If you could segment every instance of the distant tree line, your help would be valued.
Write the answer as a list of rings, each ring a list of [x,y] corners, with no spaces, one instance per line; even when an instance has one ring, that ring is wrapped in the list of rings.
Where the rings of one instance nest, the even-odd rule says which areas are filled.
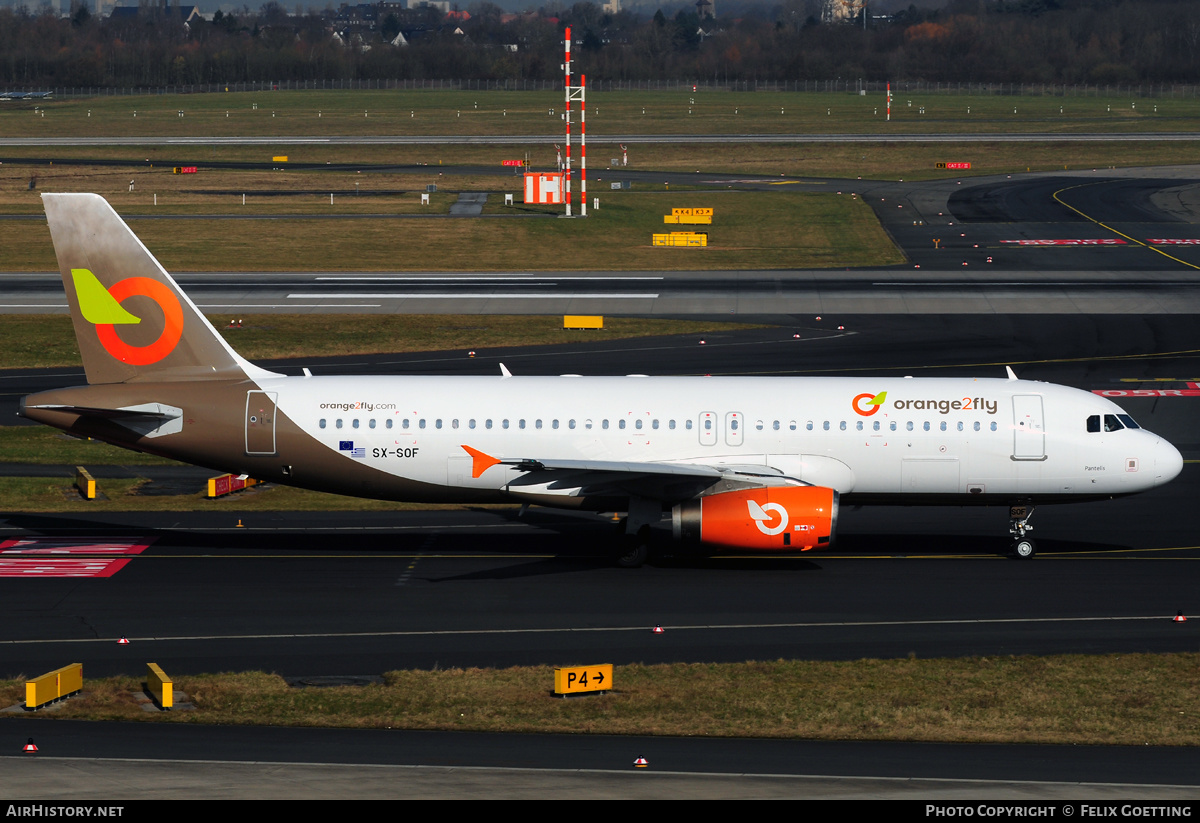
[[[431,9],[380,12],[377,20],[349,22],[332,9],[291,16],[278,2],[184,25],[178,13],[146,1],[137,17],[98,19],[82,4],[68,17],[25,9],[0,9],[0,85],[28,87],[134,87],[243,82],[456,79],[492,80],[552,80],[561,78],[563,26],[572,26],[578,71],[601,81],[679,80],[728,83],[816,80],[913,80],[973,83],[1128,84],[1193,84],[1200,81],[1200,20],[1193,3],[1180,0],[953,0],[942,10],[909,9],[884,20],[842,24],[820,23],[820,0],[785,0],[776,6],[739,6],[737,16],[701,20],[689,6],[673,14],[607,13],[590,1],[513,16],[487,1],[467,5],[465,15],[448,18]],[[408,45],[391,44],[400,33]]]

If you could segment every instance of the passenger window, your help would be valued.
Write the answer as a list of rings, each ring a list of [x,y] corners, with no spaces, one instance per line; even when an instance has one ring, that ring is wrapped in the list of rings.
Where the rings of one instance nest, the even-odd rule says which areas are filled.
[[[324,429],[326,428],[326,419],[322,418],[319,422],[319,428]]]
[[[964,425],[963,421],[959,421],[957,424],[957,430],[960,431],[960,432],[964,430]]]
[[[772,429],[776,431],[780,431],[780,421],[776,420],[774,420],[772,425]]]
[[[755,426],[757,431],[762,431],[764,427],[764,424],[762,420],[757,420]]]
[[[468,427],[471,429],[475,429],[476,427],[476,420],[474,419],[470,419],[468,423]]]
[[[823,421],[823,430],[828,431],[830,430],[830,421]]]
[[[847,428],[847,424],[845,420],[839,422],[839,429],[844,432]]]
[[[541,419],[536,419],[535,422],[535,429],[541,430],[540,429],[542,428],[543,424]]]
[[[973,429],[977,432],[981,430],[981,424],[979,421],[975,421],[973,425]]]
[[[605,430],[609,429],[609,421],[608,419],[604,419],[603,421],[602,419],[602,429]]]
[[[370,419],[368,424],[369,428],[373,429],[376,428],[376,420],[372,418],[373,419]]]
[[[459,420],[457,419],[452,419],[451,424],[451,428],[454,429],[458,429],[459,427]]]
[[[501,422],[502,429],[503,429],[507,430],[510,426],[510,421],[507,419],[502,419],[502,424]]]
[[[659,420],[655,419],[652,422],[651,427],[652,429],[657,430],[659,429]]]
[[[576,422],[574,419],[570,419],[568,423],[568,428],[572,430],[576,428]]]
[[[686,430],[691,430],[693,426],[693,421],[690,419],[686,421],[685,426]]]
[[[343,420],[339,418],[339,419],[336,420],[335,428],[339,429],[343,428]]]
[[[392,418],[388,418],[385,423],[385,427],[388,429],[392,429],[393,427],[393,420]]]
[[[405,418],[402,422],[402,429],[407,430],[409,427],[410,423],[409,419]]]
[[[914,425],[913,421],[907,421],[906,424],[906,430],[910,432],[914,430]]]
[[[813,421],[807,421],[806,424],[806,430],[811,431],[813,430],[814,426]]]
[[[491,419],[486,419],[485,422],[485,428],[489,430],[493,428],[493,420]]]
[[[873,430],[876,431],[880,431],[881,427],[881,422],[877,420],[873,422]]]
[[[668,426],[669,430],[675,430],[676,428],[676,421],[672,419],[672,420],[669,421]]]
[[[997,431],[997,424],[994,420],[990,425],[990,430],[994,432],[995,431]]]
[[[626,419],[622,419],[618,421],[618,428],[622,430],[626,428]]]
[[[440,430],[442,427],[443,420],[439,418],[435,420],[435,428]]]
[[[636,430],[641,430],[643,427],[643,422],[640,418],[635,421],[634,426]]]
[[[519,419],[518,424],[518,428],[522,430],[526,428],[526,423],[525,419]]]
[[[941,421],[940,426],[940,431],[947,431],[947,422],[945,421]]]
[[[559,420],[555,418],[552,422],[551,427],[556,430],[559,428]]]
[[[889,424],[889,427],[891,431],[896,431],[897,429],[897,421],[892,420]]]
[[[864,429],[864,421],[859,420],[861,421],[856,421],[856,430],[861,431]]]
[[[352,422],[352,426],[354,429],[358,429],[360,424],[360,423],[359,419],[355,418]]]
[[[584,425],[585,429],[589,430],[593,428],[593,423],[591,419],[587,419],[586,421],[585,419]]]
[[[927,432],[930,431],[930,425],[929,421],[925,421],[923,424],[923,430]]]
[[[789,422],[789,428],[792,432],[793,431],[797,430],[797,421],[793,420]]]

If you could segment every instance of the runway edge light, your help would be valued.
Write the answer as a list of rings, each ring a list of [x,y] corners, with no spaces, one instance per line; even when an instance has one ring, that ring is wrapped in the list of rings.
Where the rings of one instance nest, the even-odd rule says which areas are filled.
[[[21,751],[29,753],[37,752],[38,750],[37,746],[35,745],[32,737],[30,737],[25,745]]]
[[[1187,620],[1186,616],[1183,614],[1182,610],[1178,610],[1176,615],[1173,619],[1173,622],[1181,623],[1182,622],[1186,622]]]
[[[638,756],[640,757],[636,758],[633,765],[637,768],[644,768],[648,767],[648,762],[646,758]]]

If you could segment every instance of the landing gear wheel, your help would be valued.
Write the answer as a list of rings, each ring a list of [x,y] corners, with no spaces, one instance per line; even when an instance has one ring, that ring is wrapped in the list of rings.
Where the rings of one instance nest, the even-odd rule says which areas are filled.
[[[1032,558],[1036,553],[1036,545],[1032,539],[1026,538],[1022,538],[1015,541],[1012,546],[1012,555],[1018,559],[1025,559]]]
[[[649,548],[645,542],[639,540],[630,544],[623,553],[617,556],[616,561],[617,566],[623,568],[639,568],[648,560]]]
[[[651,537],[651,530],[649,526],[643,525],[636,534],[623,535],[624,546],[616,558],[616,564],[623,568],[638,568],[645,564],[649,556]]]

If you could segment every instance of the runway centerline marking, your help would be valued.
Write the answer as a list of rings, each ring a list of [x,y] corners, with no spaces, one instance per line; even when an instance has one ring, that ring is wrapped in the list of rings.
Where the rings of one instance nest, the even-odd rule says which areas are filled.
[[[326,299],[359,300],[386,299],[655,299],[659,297],[659,293],[542,293],[538,292],[524,293],[421,293],[386,293],[332,294],[295,293],[287,295],[288,299]]]
[[[672,631],[701,631],[782,629],[865,628],[923,626],[966,626],[1026,624],[1158,621],[1169,622],[1175,615],[1154,615],[1150,616],[1122,616],[917,620],[903,621],[808,622],[663,625],[664,629]],[[128,638],[135,642],[161,642],[308,639],[334,638],[463,636],[468,635],[486,636],[532,634],[648,632],[648,624],[638,626],[487,629],[295,633],[227,635],[149,636]],[[62,644],[85,643],[115,643],[119,637],[103,638],[0,640],[0,645]]]

